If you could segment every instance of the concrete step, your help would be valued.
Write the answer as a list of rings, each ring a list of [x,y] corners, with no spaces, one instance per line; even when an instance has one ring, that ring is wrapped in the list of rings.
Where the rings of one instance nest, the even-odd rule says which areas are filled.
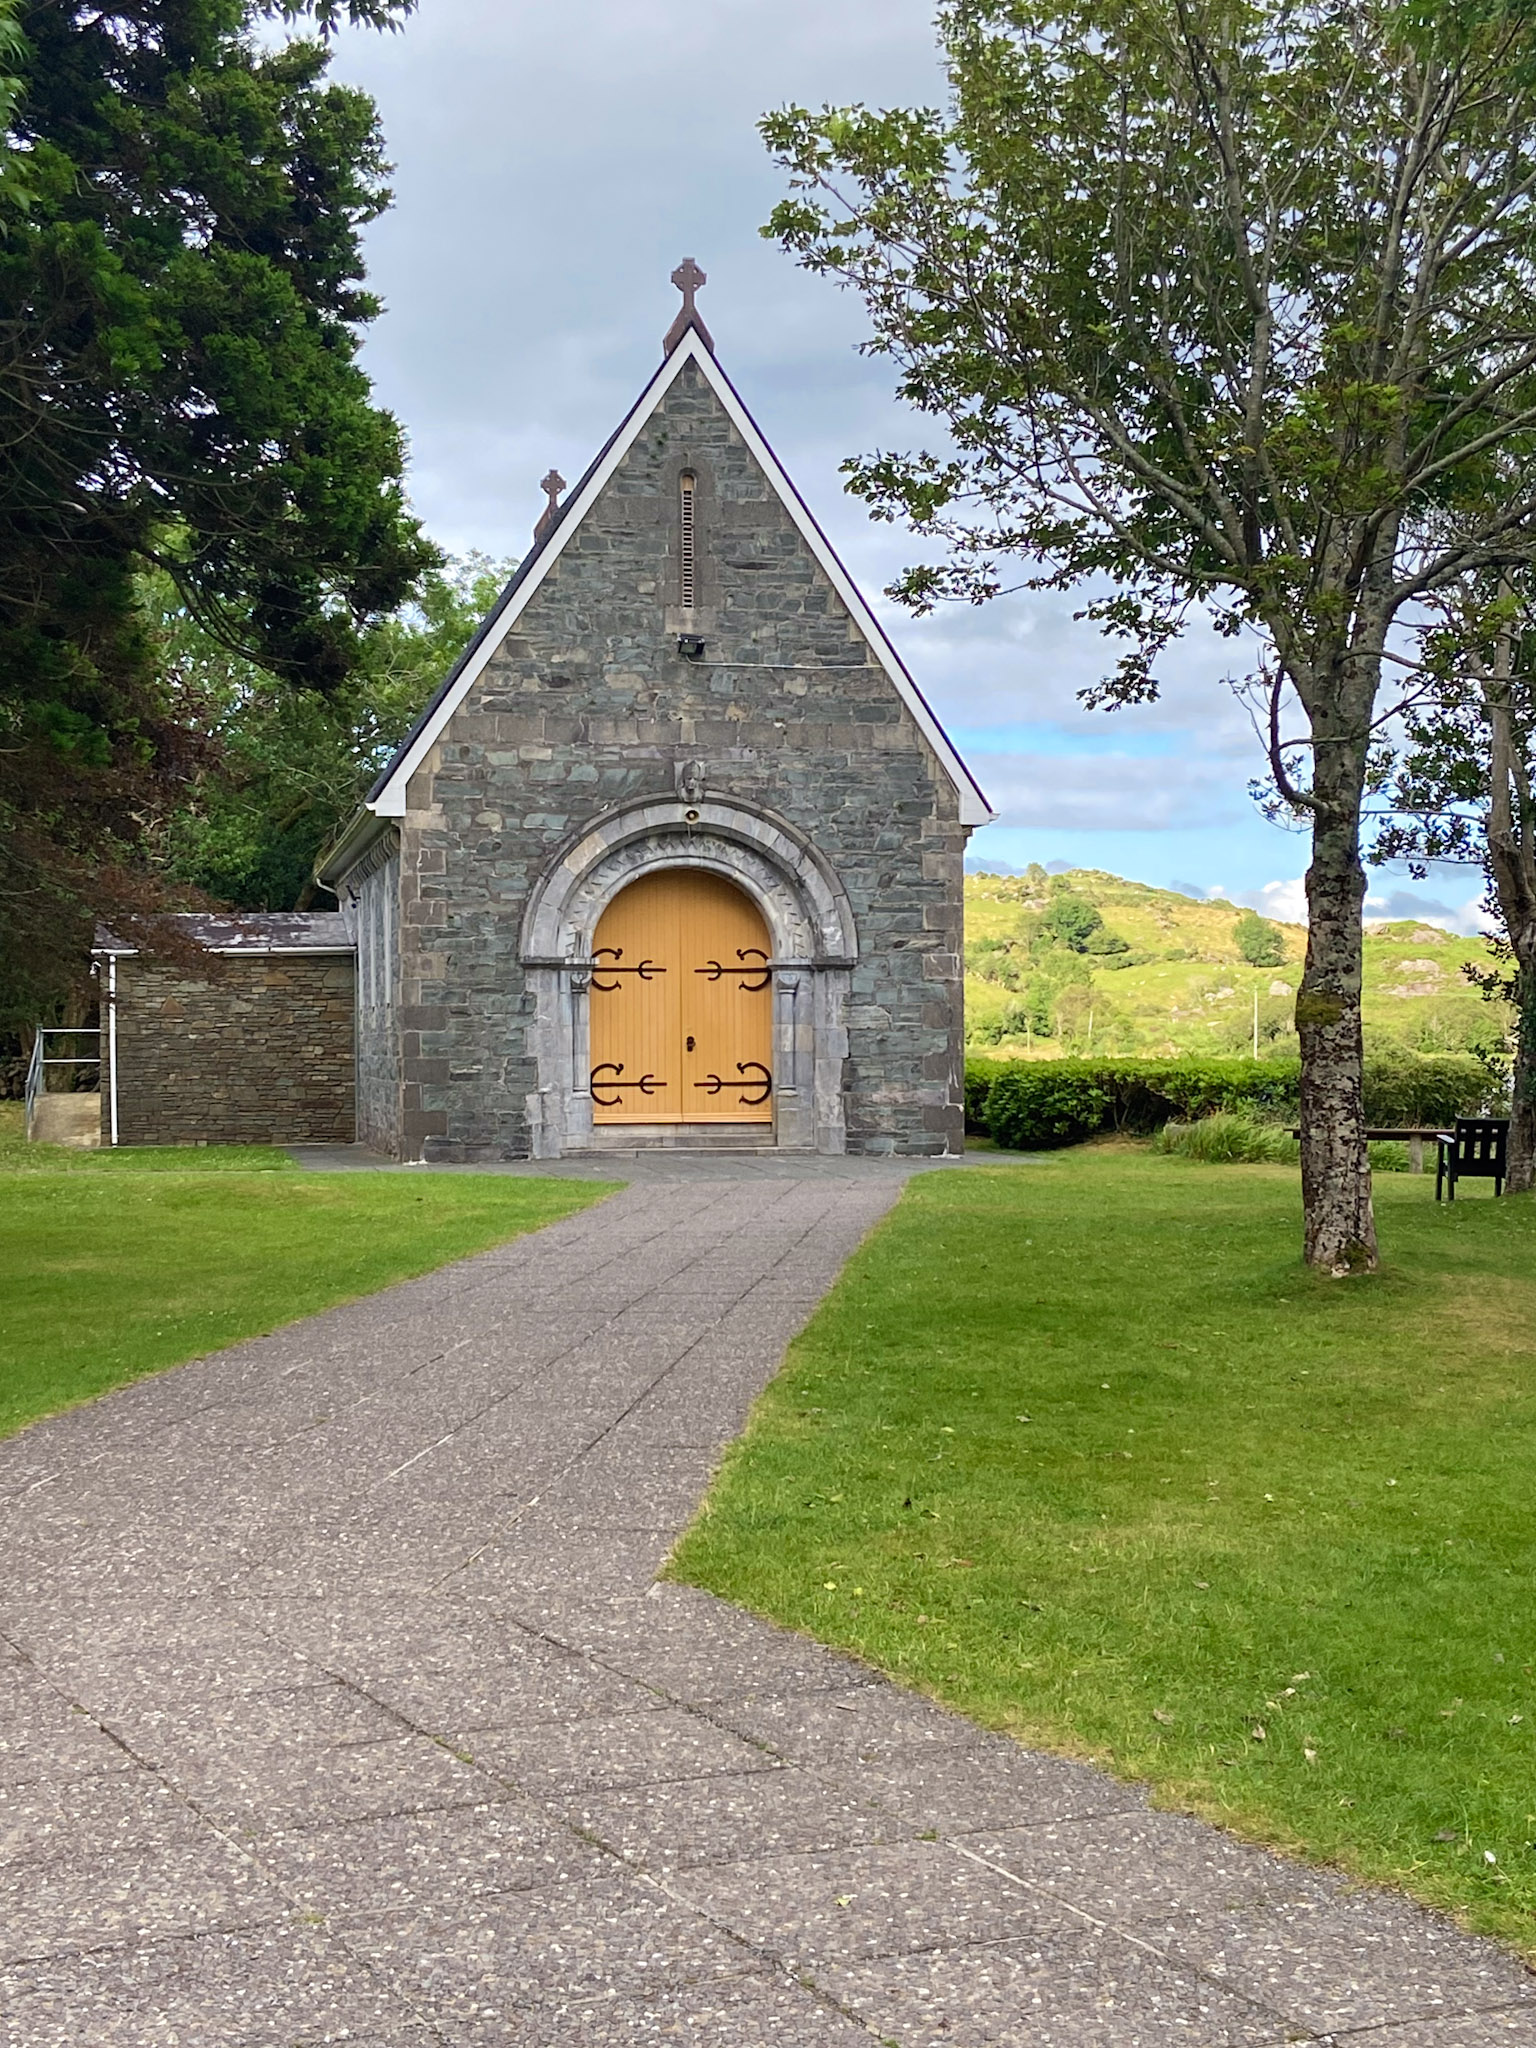
[[[590,1151],[603,1154],[630,1153],[660,1149],[744,1153],[770,1153],[777,1150],[773,1125],[765,1123],[674,1123],[603,1125],[594,1127]]]

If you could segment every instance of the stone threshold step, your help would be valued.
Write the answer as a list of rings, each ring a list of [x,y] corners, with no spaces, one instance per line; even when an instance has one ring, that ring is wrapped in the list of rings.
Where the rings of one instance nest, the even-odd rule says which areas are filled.
[[[590,1145],[583,1148],[583,1154],[631,1153],[661,1149],[726,1153],[769,1154],[780,1152],[770,1124],[693,1124],[671,1123],[651,1125],[633,1124],[595,1127]]]

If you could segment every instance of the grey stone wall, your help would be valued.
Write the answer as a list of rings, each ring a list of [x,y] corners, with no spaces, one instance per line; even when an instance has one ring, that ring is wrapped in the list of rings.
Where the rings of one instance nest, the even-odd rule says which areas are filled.
[[[117,961],[117,1086],[120,1144],[352,1142],[354,1135],[354,963],[349,956],[314,954],[241,958],[220,956],[209,980],[188,978],[130,955]],[[104,1143],[109,1110],[104,1074],[103,1101]]]
[[[525,1099],[537,1083],[528,1037],[531,1003],[517,959],[518,925],[529,889],[558,841],[619,801],[672,790],[678,762],[702,761],[711,791],[767,806],[809,836],[839,875],[854,909],[861,955],[852,976],[844,1096],[849,1150],[927,1153],[961,1148],[961,878],[965,837],[954,792],[882,668],[703,377],[688,364],[412,781],[403,831],[401,915],[402,1139],[407,1156],[467,1158],[528,1153]],[[681,613],[677,558],[679,474],[697,474],[698,610]],[[683,660],[675,636],[685,626],[705,637],[704,660]]]

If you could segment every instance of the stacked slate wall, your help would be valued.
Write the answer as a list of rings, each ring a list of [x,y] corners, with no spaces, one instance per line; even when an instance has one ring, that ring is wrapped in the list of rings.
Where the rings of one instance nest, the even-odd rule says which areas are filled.
[[[861,953],[852,977],[844,1099],[849,1150],[932,1153],[962,1149],[962,827],[955,792],[867,643],[702,375],[687,365],[411,782],[403,828],[401,956],[402,1148],[408,1157],[471,1158],[528,1154],[526,1098],[538,1083],[527,1035],[531,1009],[518,960],[518,928],[530,887],[562,839],[621,800],[673,791],[679,763],[701,761],[710,793],[761,803],[800,829],[836,869],[853,904]],[[678,569],[679,476],[697,475],[697,610],[681,612]],[[704,660],[682,659],[676,637],[684,629],[704,636]]]
[[[119,1143],[128,1145],[155,1144],[351,1142],[355,1135],[354,1064],[354,966],[351,956],[315,953],[253,957],[220,956],[209,979],[192,978],[130,955],[117,959],[117,1091]],[[110,1142],[109,1100],[103,1075],[103,1142]]]

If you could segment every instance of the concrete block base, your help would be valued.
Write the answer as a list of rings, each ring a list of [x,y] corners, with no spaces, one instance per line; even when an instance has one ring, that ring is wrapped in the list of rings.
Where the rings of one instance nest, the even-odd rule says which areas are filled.
[[[37,1097],[28,1128],[28,1136],[30,1140],[82,1149],[97,1148],[101,1143],[101,1097],[99,1092],[44,1095]]]

